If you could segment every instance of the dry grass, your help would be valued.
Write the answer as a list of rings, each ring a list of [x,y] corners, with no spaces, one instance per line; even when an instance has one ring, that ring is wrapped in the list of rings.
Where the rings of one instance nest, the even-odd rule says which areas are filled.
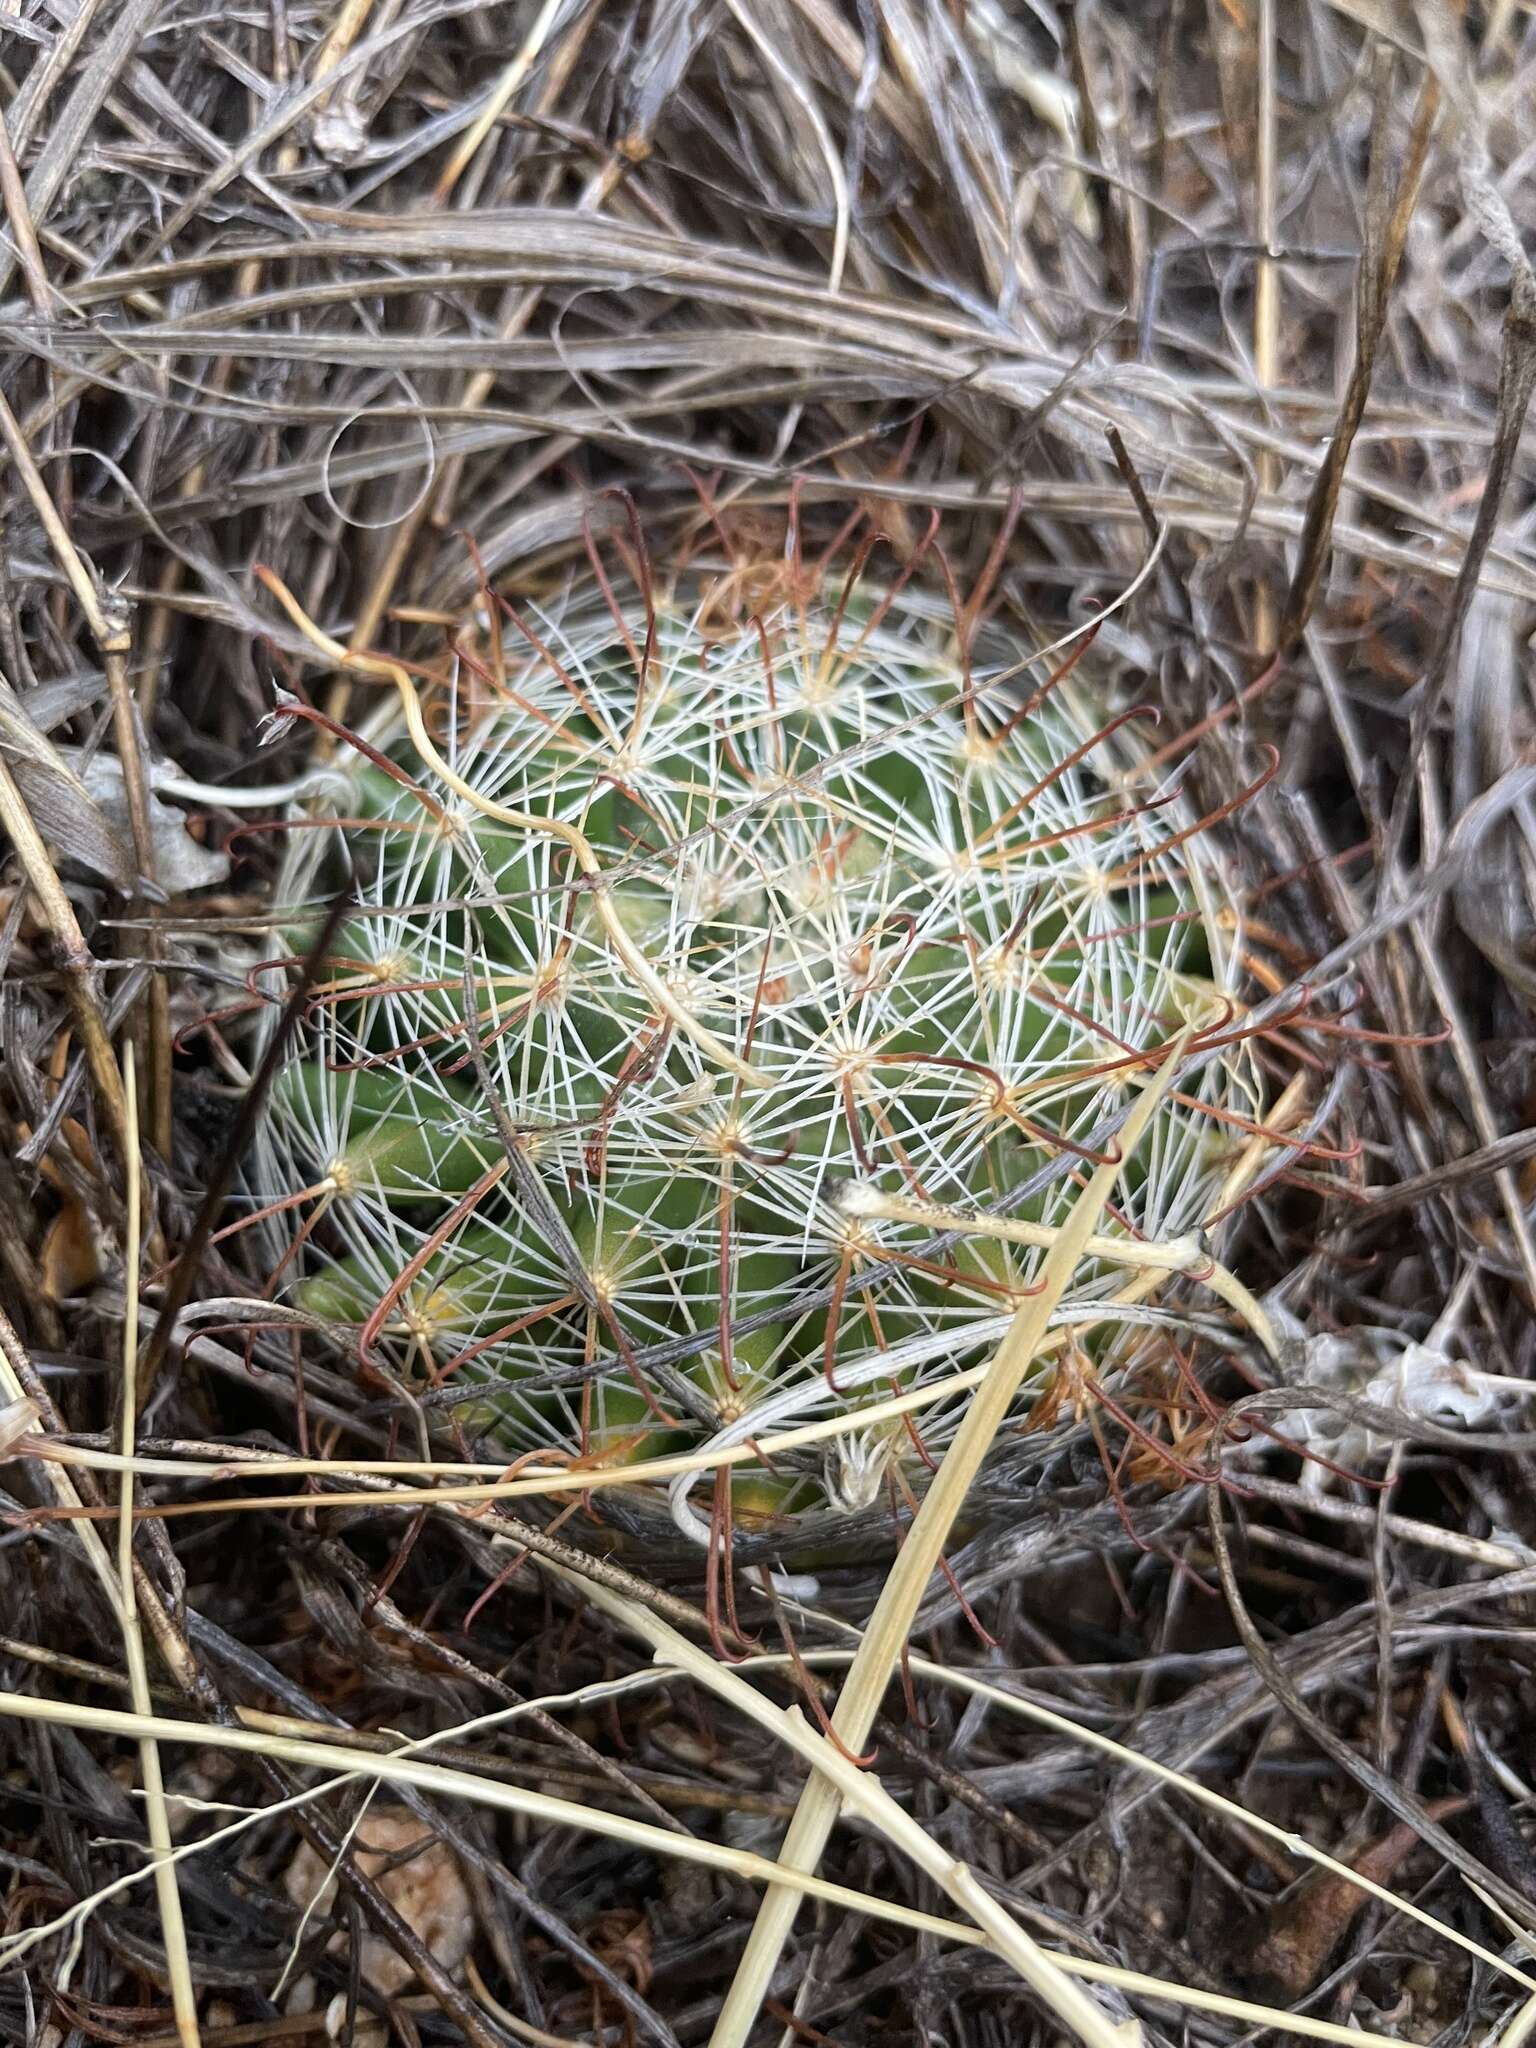
[[[1035,6],[917,0],[478,5],[349,0],[248,11],[87,0],[68,17],[24,6],[0,55],[4,505],[0,550],[0,1030],[0,1392],[5,1399],[0,2038],[30,2044],[284,2041],[386,2025],[401,2042],[910,2042],[1247,2040],[1266,2025],[1317,2038],[1522,2042],[1536,2022],[1536,1862],[1527,1843],[1536,1273],[1532,718],[1525,663],[1536,585],[1526,413],[1536,375],[1536,283],[1524,252],[1536,24],[1522,0]],[[854,519],[910,564],[933,518],[957,588],[1033,647],[1071,639],[1104,697],[1160,712],[1158,742],[1240,872],[1252,1039],[1278,1098],[1265,1126],[1234,1135],[1215,1311],[1187,1243],[1161,1248],[1144,1371],[1101,1385],[1064,1340],[1031,1415],[985,1413],[986,1364],[949,1375],[941,1397],[976,1399],[975,1465],[848,1528],[812,1602],[774,1585],[747,1531],[723,1603],[656,1499],[677,1469],[506,1472],[419,1389],[384,1380],[265,1294],[244,1237],[216,1240],[284,1035],[247,1085],[246,974],[278,950],[276,821],[397,678],[426,707],[455,650],[488,655],[484,595],[537,600],[640,522],[655,554],[731,543],[760,567],[789,508],[828,541]],[[460,1860],[475,1911],[469,1964],[443,1964],[351,1834],[382,1789]],[[341,1876],[337,1902],[302,1923],[282,1884],[300,1838]],[[352,1966],[366,1929],[416,1974],[403,1999]],[[815,1823],[815,1873],[774,1862],[805,1785]],[[786,1457],[838,1433],[836,1416],[767,1442]],[[306,711],[262,743],[277,689]],[[1255,1296],[1281,1354],[1242,1335]]]

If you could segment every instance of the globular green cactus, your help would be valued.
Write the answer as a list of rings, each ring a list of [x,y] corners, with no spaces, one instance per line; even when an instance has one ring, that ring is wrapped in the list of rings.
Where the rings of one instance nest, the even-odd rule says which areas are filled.
[[[365,1353],[416,1385],[474,1386],[476,1420],[513,1454],[542,1447],[600,1463],[747,1437],[950,1374],[994,1339],[1040,1263],[1026,1247],[871,1221],[838,1199],[850,1180],[935,1203],[1058,1222],[1109,1121],[1144,1082],[1149,1054],[1189,1021],[1217,1030],[1230,973],[1228,897],[1175,789],[1137,773],[1131,730],[1069,679],[1048,687],[995,632],[963,654],[953,620],[902,583],[878,597],[825,582],[758,605],[696,573],[627,602],[596,586],[508,624],[500,659],[435,698],[430,726],[385,738],[400,779],[360,756],[346,823],[296,836],[283,885],[288,901],[317,905],[335,883],[339,837],[359,876],[360,903],[332,943],[248,1175],[257,1202],[308,1190],[304,1249],[284,1267],[293,1300],[329,1322],[359,1326]],[[1117,1194],[1117,1229],[1163,1238],[1201,1223],[1232,1152],[1232,1121],[1260,1108],[1239,1033],[1232,1042],[1169,1104]],[[867,1501],[915,1445],[904,1423],[844,1436],[820,1478],[780,1467],[735,1498],[783,1507]],[[1090,1263],[1067,1309],[1083,1317],[1124,1275]],[[942,1441],[951,1406],[918,1417],[924,1442]],[[293,916],[296,956],[319,928],[314,908]],[[1111,1322],[1101,1357],[1145,1339]],[[674,1512],[697,1533],[682,1487]]]

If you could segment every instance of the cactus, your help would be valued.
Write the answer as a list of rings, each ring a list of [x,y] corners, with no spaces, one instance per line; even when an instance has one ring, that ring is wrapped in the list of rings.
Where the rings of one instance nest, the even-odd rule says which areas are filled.
[[[746,1436],[950,1374],[995,1336],[1039,1261],[1026,1247],[869,1221],[838,1198],[850,1180],[952,1206],[996,1207],[1049,1226],[1063,1214],[1096,1132],[1140,1083],[1137,1059],[1190,1019],[1215,1024],[1231,974],[1221,875],[1176,791],[1140,775],[1128,721],[1106,718],[1072,677],[1046,689],[988,685],[1026,652],[992,631],[964,650],[953,620],[901,581],[877,597],[824,580],[748,609],[737,580],[684,576],[624,603],[605,579],[509,626],[499,661],[460,671],[431,741],[388,731],[395,775],[361,756],[341,837],[359,876],[360,905],[331,946],[248,1174],[251,1197],[265,1206],[305,1189],[303,1248],[267,1221],[293,1300],[330,1323],[356,1325],[366,1353],[414,1385],[474,1389],[473,1417],[512,1455],[536,1448],[609,1463]],[[1231,1122],[1260,1109],[1255,1070],[1237,1042],[1203,1065],[1119,1189],[1120,1226],[1159,1238],[1201,1223],[1232,1152]],[[736,1490],[737,1509],[866,1504],[915,1444],[903,1424],[844,1434],[823,1473],[776,1468]],[[335,834],[296,833],[282,884],[287,902],[317,904],[334,881]],[[1078,1312],[1121,1284],[1114,1268],[1086,1266],[1075,1289]],[[1146,1337],[1112,1322],[1096,1341],[1106,1370]],[[302,955],[319,914],[295,908],[290,943]],[[924,1441],[943,1441],[944,1407],[921,1417]],[[676,1518],[699,1533],[682,1489]]]

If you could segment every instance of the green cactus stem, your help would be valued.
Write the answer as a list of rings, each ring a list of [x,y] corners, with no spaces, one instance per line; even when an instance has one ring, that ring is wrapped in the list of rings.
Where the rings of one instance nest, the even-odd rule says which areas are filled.
[[[330,1323],[354,1323],[406,1381],[453,1393],[506,1449],[624,1462],[752,1433],[754,1417],[848,1413],[852,1432],[815,1486],[837,1505],[875,1498],[894,1461],[919,1458],[904,1424],[857,1434],[860,1404],[950,1374],[992,1336],[1029,1285],[1043,1254],[999,1239],[958,1239],[848,1213],[837,1193],[850,1180],[947,1207],[996,1208],[1050,1227],[1144,1078],[1147,1057],[1190,1021],[1210,1033],[1231,1017],[1230,904],[1220,868],[1174,786],[1138,774],[1134,731],[1071,682],[1035,694],[987,687],[1026,650],[983,636],[973,667],[935,608],[906,589],[848,603],[837,588],[738,617],[706,585],[682,579],[626,606],[590,589],[517,622],[495,688],[467,673],[426,712],[403,670],[372,662],[399,684],[406,724],[387,739],[404,781],[360,759],[337,831],[296,833],[283,881],[298,952],[344,842],[362,898],[328,960],[247,1173],[256,1204],[304,1188],[326,1208],[291,1268],[292,1298]],[[1233,1151],[1232,1120],[1259,1114],[1263,1096],[1239,1032],[1165,1109],[1121,1188],[1115,1229],[1166,1238],[1201,1224]],[[809,1496],[803,1469],[737,1487],[761,1509]],[[1110,1321],[1096,1341],[1105,1372],[1132,1356],[1146,1331]],[[1114,1293],[1113,1265],[1088,1261],[1073,1292],[1080,1311]],[[942,1443],[953,1412],[942,1405],[921,1419],[924,1443]],[[674,1505],[680,1525],[698,1533],[683,1487]],[[290,1216],[265,1223],[279,1256]]]

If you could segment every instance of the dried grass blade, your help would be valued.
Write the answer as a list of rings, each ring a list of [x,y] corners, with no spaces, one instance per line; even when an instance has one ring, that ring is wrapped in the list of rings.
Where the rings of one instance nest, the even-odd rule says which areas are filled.
[[[742,1677],[638,1603],[559,1565],[546,1565],[596,1605],[651,1644],[658,1660],[683,1670],[806,1759],[819,1775],[810,1782],[829,1787],[834,1814],[844,1806],[869,1822],[959,1904],[997,1952],[1007,1959],[1059,2020],[1096,2048],[1130,2048],[1126,2035],[1060,1969],[1057,1959],[1039,1946],[982,1887],[967,1864],[951,1856],[894,1799],[875,1774],[865,1771],[830,1738],[811,1729],[798,1708],[781,1709],[763,1698]]]
[[[1395,131],[1397,108],[1386,88],[1391,56],[1385,54],[1378,69],[1378,86],[1372,126],[1370,179],[1365,218],[1366,232],[1358,289],[1356,353],[1345,397],[1309,496],[1294,573],[1285,602],[1278,644],[1283,654],[1296,646],[1314,609],[1328,553],[1329,539],[1350,452],[1364,414],[1392,290],[1417,197],[1441,96],[1433,73],[1426,72],[1415,111],[1403,170],[1388,213],[1386,187],[1386,158],[1390,135]]]
[[[198,2048],[201,2041],[176,1869],[170,1858],[173,1845],[158,1746],[153,1736],[142,1735],[138,1744],[149,1843],[177,2035],[184,2048]],[[125,1460],[133,1455],[137,1430],[138,1299],[142,1217],[142,1173],[139,1157],[134,1052],[131,1041],[125,1044],[123,1078],[130,1148],[126,1163],[125,1311],[123,1325],[120,1443]],[[134,1476],[126,1468],[121,1480],[117,1554],[117,1597],[132,1704],[136,1714],[150,1714],[151,1692],[136,1599],[134,1568]]]
[[[1193,1031],[1187,1027],[1127,1118],[1117,1151],[1093,1172],[1043,1265],[1039,1289],[1019,1310],[978,1389],[888,1577],[841,1694],[832,1724],[841,1742],[855,1755],[863,1749],[881,1698],[906,1644],[911,1624],[964,1500],[1102,1213],[1127,1155],[1134,1149],[1173,1078]],[[798,1893],[776,1886],[764,1900],[712,2038],[712,2048],[742,2048],[758,2015],[798,1905]],[[819,1776],[808,1785],[780,1852],[780,1862],[799,1872],[815,1869],[836,1818],[841,1796],[829,1777]]]

